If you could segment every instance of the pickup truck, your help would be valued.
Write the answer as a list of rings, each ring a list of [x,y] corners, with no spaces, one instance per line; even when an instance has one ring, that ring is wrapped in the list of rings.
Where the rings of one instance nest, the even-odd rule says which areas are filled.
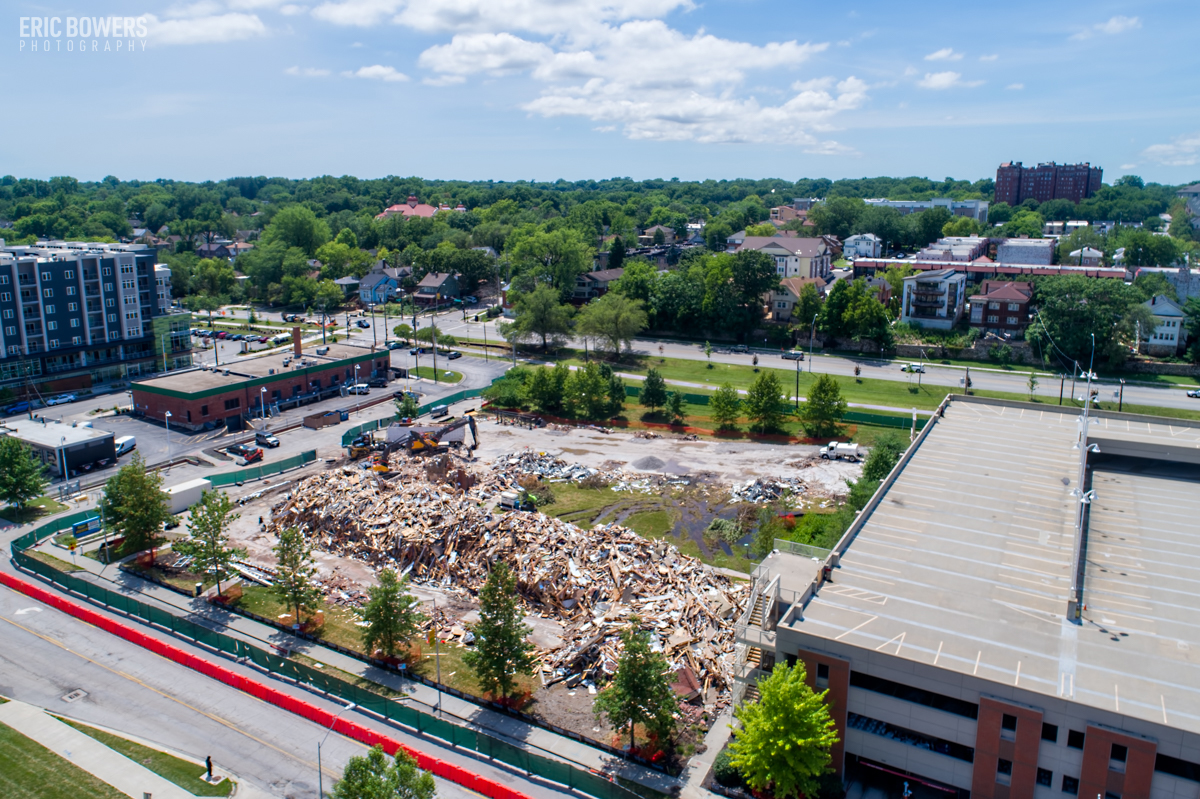
[[[821,459],[831,460],[844,459],[850,462],[857,462],[862,456],[860,447],[856,443],[836,442],[831,442],[826,446],[821,448],[819,454]]]

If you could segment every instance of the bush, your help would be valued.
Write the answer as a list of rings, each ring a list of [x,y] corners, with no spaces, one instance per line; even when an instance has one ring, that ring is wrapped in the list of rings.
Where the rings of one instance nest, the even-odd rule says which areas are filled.
[[[720,518],[716,518],[711,521],[706,530],[706,538],[711,536],[730,544],[735,544],[743,535],[740,525],[736,522],[729,520]]]
[[[518,482],[526,497],[530,501],[537,507],[554,504],[555,498],[551,486],[548,482],[544,481],[533,475],[527,475],[520,478]]]
[[[727,787],[740,787],[743,783],[743,779],[737,768],[733,765],[730,751],[727,747],[721,751],[716,758],[712,767],[714,779],[721,785]]]

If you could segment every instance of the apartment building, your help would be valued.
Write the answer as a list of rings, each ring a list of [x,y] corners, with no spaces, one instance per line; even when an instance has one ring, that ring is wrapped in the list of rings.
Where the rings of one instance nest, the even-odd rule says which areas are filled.
[[[903,780],[928,795],[997,799],[1032,798],[1189,799],[1200,794],[1200,674],[1193,610],[1200,605],[1200,550],[1191,544],[1200,507],[1200,424],[1094,410],[1085,421],[1074,407],[951,396],[932,419],[832,551],[781,542],[755,572],[750,605],[736,628],[740,647],[735,671],[747,691],[778,663],[803,661],[811,685],[825,695],[840,738],[831,764],[845,776],[891,778],[897,797]]]
[[[753,237],[747,236],[736,246],[735,251],[750,250],[757,250],[772,256],[776,264],[777,273],[783,278],[799,277],[810,278],[827,278],[831,274],[832,254],[829,244],[822,238],[810,238],[791,236]]]
[[[967,275],[950,268],[915,274],[904,278],[901,321],[926,328],[951,330],[962,316],[964,310]]]
[[[968,217],[986,224],[988,214],[989,202],[982,200],[955,200],[948,198],[935,198],[930,200],[903,200],[869,199],[865,200],[867,205],[894,208],[904,215],[937,208],[944,208],[954,217]]]
[[[1024,281],[1008,281],[984,280],[980,287],[980,291],[969,298],[971,327],[1000,335],[1013,335],[1023,332],[1030,324],[1030,308],[1033,292],[1032,283]]]
[[[155,263],[156,250],[147,246],[72,242],[46,242],[35,245],[0,246],[0,384],[22,392],[35,385],[49,391],[83,388],[98,383],[191,364],[190,313],[173,311],[170,306],[170,269]]]
[[[1065,199],[1078,203],[1094,194],[1102,185],[1102,168],[1091,167],[1090,163],[1059,165],[1053,162],[1040,163],[1035,167],[1023,167],[1022,162],[1004,162],[997,170],[994,199],[1014,207],[1031,198],[1040,203],[1055,199]]]
[[[1154,315],[1155,329],[1142,331],[1141,349],[1151,356],[1168,357],[1178,355],[1185,345],[1187,337],[1186,322],[1186,312],[1178,303],[1163,295],[1156,295],[1142,304]]]

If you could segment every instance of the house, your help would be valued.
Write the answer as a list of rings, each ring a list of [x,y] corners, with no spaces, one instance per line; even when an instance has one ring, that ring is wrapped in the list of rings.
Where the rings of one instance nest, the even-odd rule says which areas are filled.
[[[850,259],[861,257],[874,258],[880,257],[882,252],[882,240],[876,235],[868,233],[849,236],[843,243],[843,256]]]
[[[610,284],[621,278],[624,272],[624,268],[617,268],[593,271],[577,276],[575,288],[572,299],[576,301],[586,302],[604,295],[608,292]]]
[[[1179,304],[1163,295],[1158,295],[1143,303],[1155,317],[1157,324],[1153,331],[1145,331],[1142,340],[1142,348],[1149,356],[1168,357],[1177,355],[1186,342],[1185,319],[1185,312]]]
[[[864,282],[867,290],[874,295],[879,302],[886,306],[891,300],[893,295],[891,283],[884,277],[874,275],[866,278],[861,278]]]
[[[782,279],[778,288],[764,296],[764,301],[768,308],[770,319],[777,322],[788,322],[793,321],[793,315],[805,285],[810,284],[815,285],[819,296],[824,296],[826,283],[822,277],[793,277]],[[812,320],[796,320],[807,323]]]
[[[358,290],[360,301],[365,304],[375,304],[386,303],[395,297],[404,293],[401,289],[401,284],[404,278],[412,274],[408,267],[394,268],[388,267],[384,261],[380,260],[375,263],[370,271],[359,281]]]
[[[254,249],[254,245],[243,241],[239,241],[226,245],[231,258],[235,258],[242,254]]]
[[[1030,307],[1033,291],[1032,283],[1023,281],[1008,281],[986,280],[981,283],[979,292],[969,298],[970,310],[970,327],[1001,335],[1010,335],[1024,331],[1030,323]]]
[[[675,243],[677,237],[673,229],[662,225],[655,225],[644,230],[638,237],[638,244],[642,246],[650,246],[656,243],[667,244],[671,244]],[[661,241],[657,242],[656,240],[661,232]]]
[[[385,209],[374,218],[379,219],[386,219],[397,215],[406,218],[420,217],[427,218],[433,217],[440,209],[431,205],[420,203],[415,195],[409,195],[405,203],[393,205]]]
[[[446,304],[459,297],[459,290],[457,276],[449,273],[431,273],[425,275],[417,285],[413,297],[414,302],[421,305],[430,306]]]
[[[901,321],[918,327],[947,330],[952,329],[962,316],[965,304],[966,274],[952,269],[941,269],[916,274],[904,278],[904,289],[902,301]]]
[[[830,246],[823,238],[778,237],[752,237],[746,236],[734,251],[754,250],[763,252],[773,257],[776,263],[777,273],[783,278],[799,277],[814,278],[826,278],[830,275],[832,260]]]
[[[1104,256],[1103,252],[1091,247],[1086,247],[1069,252],[1069,265],[1088,266],[1099,266]]]
[[[798,210],[792,206],[782,205],[770,209],[770,221],[775,224],[781,225],[798,218],[806,220],[807,212]]]
[[[343,296],[348,297],[353,293],[359,290],[360,280],[352,276],[347,276],[334,280],[334,283],[340,287],[343,292]]]
[[[1177,196],[1184,200],[1188,210],[1193,217],[1198,217],[1193,219],[1193,227],[1200,221],[1200,208],[1200,183],[1196,183],[1182,188],[1178,190]]]
[[[229,259],[231,255],[227,245],[215,242],[202,244],[196,247],[196,254],[201,258],[212,258]]]

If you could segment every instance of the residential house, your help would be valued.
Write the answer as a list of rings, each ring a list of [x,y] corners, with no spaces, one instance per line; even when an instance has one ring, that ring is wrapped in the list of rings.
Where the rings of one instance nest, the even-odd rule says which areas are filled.
[[[1032,283],[1023,281],[1008,281],[986,280],[981,283],[979,292],[969,298],[971,327],[999,335],[1008,336],[1023,332],[1031,321],[1030,307],[1033,291]]]
[[[1100,266],[1104,255],[1103,252],[1091,247],[1086,247],[1070,252],[1068,264],[1082,266]]]
[[[868,291],[873,294],[880,303],[886,306],[891,301],[893,294],[891,283],[885,278],[880,276],[873,275],[868,277],[862,278]]]
[[[638,237],[638,243],[642,246],[650,246],[654,244],[657,236],[661,231],[662,237],[662,244],[671,244],[675,243],[677,237],[675,231],[671,228],[661,225],[655,225],[644,230]]]
[[[341,288],[345,297],[348,297],[359,290],[360,283],[359,279],[349,275],[335,280],[333,282]]]
[[[843,256],[849,259],[862,257],[871,258],[881,257],[882,251],[882,240],[876,235],[867,233],[849,236],[843,243]]]
[[[232,259],[240,255],[245,253],[253,249],[254,245],[243,241],[239,241],[226,245]]]
[[[579,275],[576,279],[576,284],[572,299],[578,302],[586,302],[604,295],[608,292],[610,285],[623,275],[624,268],[617,268],[593,271]]]
[[[1200,183],[1196,183],[1182,188],[1176,194],[1185,201],[1187,209],[1192,217],[1191,222],[1193,227],[1200,228]]]
[[[782,225],[788,222],[799,218],[806,219],[807,211],[800,211],[791,206],[782,205],[770,209],[770,221],[775,224]]]
[[[421,305],[430,306],[445,304],[459,297],[459,290],[457,276],[449,273],[431,273],[425,275],[417,285],[413,297],[414,302]]]
[[[805,285],[810,284],[816,286],[818,295],[823,297],[825,293],[826,281],[820,277],[793,277],[782,279],[778,288],[764,296],[764,301],[768,308],[769,318],[774,321],[784,323],[793,321],[793,315]],[[796,320],[807,323],[812,320]]]
[[[411,269],[407,267],[393,268],[387,266],[383,260],[376,262],[368,273],[359,282],[358,289],[360,301],[365,304],[378,304],[387,302],[404,293],[401,287],[403,280],[411,274]]]
[[[1157,295],[1142,304],[1149,309],[1156,319],[1157,324],[1153,331],[1143,331],[1142,346],[1147,355],[1160,357],[1169,357],[1177,355],[1186,343],[1185,312],[1179,304],[1163,295]]]
[[[438,208],[428,204],[420,203],[415,195],[409,195],[405,203],[393,205],[385,209],[374,218],[379,219],[385,219],[393,216],[429,218],[434,216],[438,212]]]
[[[967,274],[950,269],[942,269],[915,274],[904,278],[904,291],[902,301],[901,321],[920,327],[947,330],[953,328],[964,312]]]
[[[841,259],[843,255],[843,243],[837,236],[830,234],[824,234],[819,237],[824,241],[829,249],[831,263]]]
[[[212,258],[229,259],[231,256],[228,246],[222,243],[214,242],[198,245],[195,250],[197,255],[201,258]]]
[[[772,237],[748,237],[744,238],[735,251],[754,250],[763,252],[773,257],[776,264],[777,273],[783,278],[801,277],[812,278],[826,278],[830,276],[832,260],[830,245],[822,238],[809,238],[778,236]]]

